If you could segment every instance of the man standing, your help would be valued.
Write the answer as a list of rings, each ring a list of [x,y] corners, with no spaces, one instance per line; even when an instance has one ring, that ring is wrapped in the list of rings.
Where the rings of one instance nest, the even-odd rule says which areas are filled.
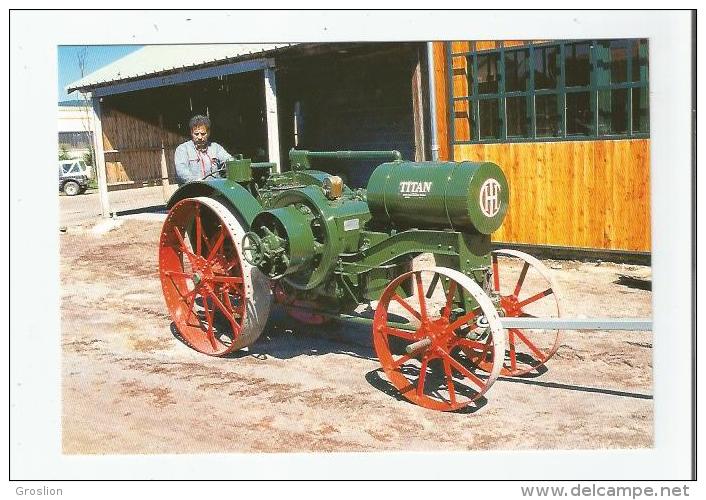
[[[220,144],[209,141],[210,130],[211,126],[209,117],[197,115],[190,119],[189,125],[192,140],[180,144],[175,151],[175,164],[177,181],[180,185],[193,180],[198,180],[209,174],[217,172],[220,164],[233,158]]]

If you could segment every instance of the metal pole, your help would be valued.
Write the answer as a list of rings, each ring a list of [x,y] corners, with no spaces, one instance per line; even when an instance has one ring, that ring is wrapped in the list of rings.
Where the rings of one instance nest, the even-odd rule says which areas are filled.
[[[264,69],[265,99],[267,127],[268,145],[268,161],[278,164],[275,171],[281,172],[280,149],[278,127],[277,96],[277,92],[275,74],[274,68],[269,67]]]
[[[92,115],[93,127],[93,135],[96,169],[98,185],[98,191],[102,217],[106,218],[110,217],[110,206],[107,185],[107,179],[105,163],[105,156],[103,140],[103,134],[101,120],[101,114],[100,97],[93,95],[91,97],[93,113]]]
[[[604,330],[609,331],[618,330],[641,331],[652,331],[652,320],[648,318],[544,318],[518,317],[501,317],[500,320],[503,328],[538,329],[594,330]]]
[[[163,199],[165,203],[169,200],[168,192],[169,184],[168,173],[168,169],[164,141],[164,135],[163,116],[160,112],[159,117],[160,137],[161,147],[160,164],[161,170]]]
[[[429,95],[430,120],[431,148],[432,161],[439,161],[439,151],[440,147],[438,143],[437,131],[436,108],[436,92],[434,60],[433,49],[433,42],[427,42],[427,65],[428,73]]]
[[[304,153],[309,158],[348,160],[369,160],[390,161],[401,160],[401,154],[398,150],[382,151],[325,151],[312,151],[298,150]]]

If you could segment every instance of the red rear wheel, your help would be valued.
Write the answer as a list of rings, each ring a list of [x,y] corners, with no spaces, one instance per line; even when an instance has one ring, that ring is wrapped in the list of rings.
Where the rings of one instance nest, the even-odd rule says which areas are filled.
[[[493,290],[499,294],[501,315],[508,317],[541,317],[558,318],[562,316],[562,309],[557,287],[548,268],[535,258],[523,252],[506,249],[500,249],[492,253],[493,278],[492,283]],[[528,329],[512,328],[507,331],[507,348],[501,376],[517,376],[533,373],[540,373],[540,369],[556,352],[560,344],[562,330],[554,329]],[[479,358],[479,352],[474,353],[468,352],[469,356],[474,357],[481,369],[488,370],[492,367],[486,362]]]
[[[178,202],[171,210],[162,230],[159,255],[160,275],[167,308],[182,338],[195,349],[209,355],[222,356],[253,343],[260,334],[269,313],[271,298],[267,281],[259,271],[241,258],[240,247],[244,230],[237,218],[222,204],[210,198],[190,198]]]

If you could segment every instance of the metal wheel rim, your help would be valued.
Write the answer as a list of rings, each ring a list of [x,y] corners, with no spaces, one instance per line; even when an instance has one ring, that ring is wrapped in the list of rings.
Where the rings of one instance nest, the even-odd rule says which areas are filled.
[[[64,191],[67,195],[72,196],[77,195],[79,191],[79,187],[77,183],[73,182],[67,182],[64,187]]]

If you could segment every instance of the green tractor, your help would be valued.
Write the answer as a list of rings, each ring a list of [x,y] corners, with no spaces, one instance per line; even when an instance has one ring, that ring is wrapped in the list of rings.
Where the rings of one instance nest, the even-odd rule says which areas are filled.
[[[405,162],[397,151],[353,151],[319,152],[291,150],[289,172],[277,173],[271,163],[257,163],[241,158],[225,163],[224,176],[187,183],[174,194],[168,204],[170,211],[161,233],[159,255],[160,277],[168,309],[181,338],[197,351],[219,357],[254,344],[262,332],[274,300],[298,321],[320,325],[334,318],[372,324],[373,345],[387,378],[406,399],[428,408],[445,411],[461,409],[481,397],[498,377],[539,373],[559,346],[559,328],[504,328],[501,318],[561,317],[561,306],[549,270],[532,256],[513,250],[492,250],[490,235],[501,226],[509,207],[509,185],[501,169],[491,162]],[[350,189],[339,177],[311,167],[340,160],[379,161],[365,189]],[[372,317],[354,313],[363,303],[375,310]]]

